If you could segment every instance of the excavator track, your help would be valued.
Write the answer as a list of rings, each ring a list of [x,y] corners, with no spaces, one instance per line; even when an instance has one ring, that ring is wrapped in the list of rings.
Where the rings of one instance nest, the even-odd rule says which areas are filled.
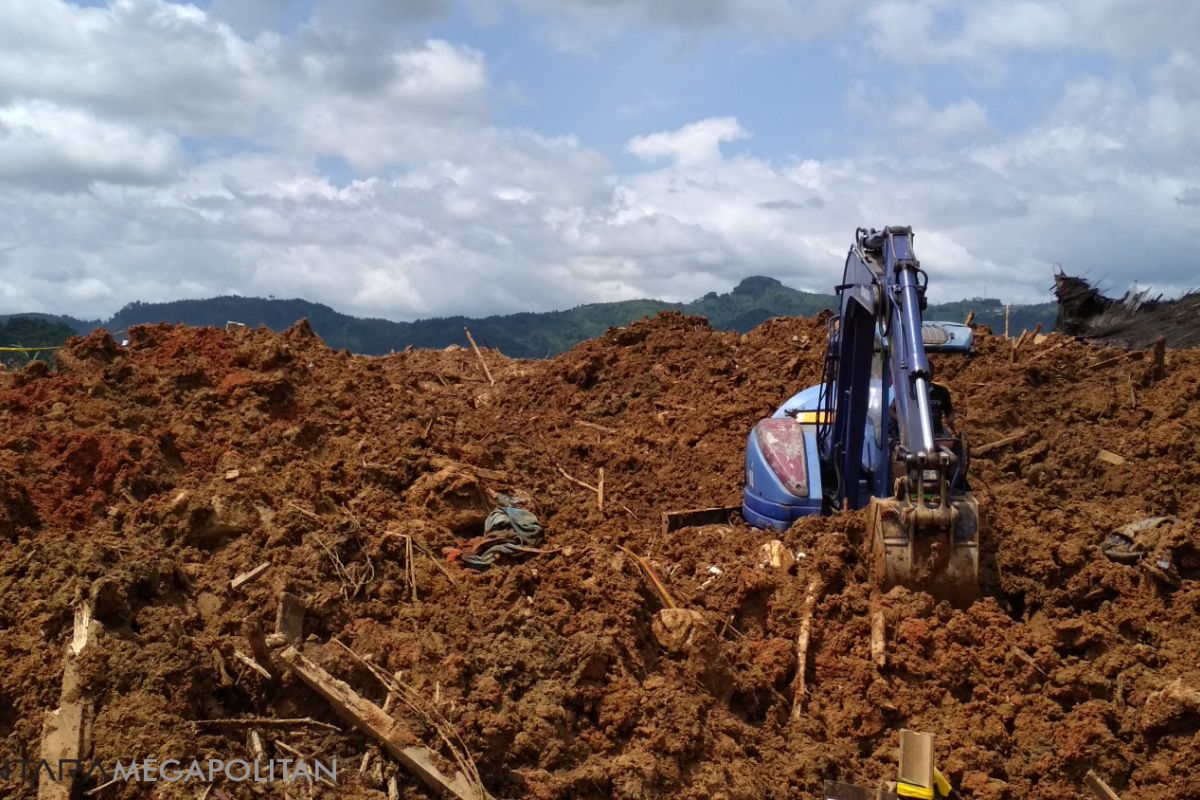
[[[920,509],[895,498],[872,498],[867,509],[868,538],[871,543],[873,580],[885,591],[898,585],[925,592],[958,606],[966,606],[979,597],[979,516],[977,502],[968,494],[955,497],[950,504],[951,512],[941,525],[931,523]]]

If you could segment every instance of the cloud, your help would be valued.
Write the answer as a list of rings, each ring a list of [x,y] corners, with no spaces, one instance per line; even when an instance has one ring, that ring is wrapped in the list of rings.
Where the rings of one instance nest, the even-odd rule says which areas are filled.
[[[480,34],[469,47],[460,28],[426,29],[449,12],[441,0],[362,4],[267,2],[201,8],[152,0],[123,0],[87,9],[53,0],[0,0],[0,311],[49,310],[105,316],[130,299],[160,300],[228,293],[309,297],[348,312],[394,318],[560,308],[593,301],[655,296],[683,300],[731,287],[748,274],[772,274],[797,287],[826,292],[837,282],[854,227],[912,223],[936,300],[979,295],[984,282],[1007,300],[1046,300],[1053,262],[1119,283],[1136,277],[1166,291],[1195,279],[1177,261],[1200,234],[1195,149],[1200,122],[1200,68],[1192,46],[1157,51],[1136,70],[1105,59],[1104,68],[1063,70],[1015,123],[1003,108],[1029,96],[995,87],[945,99],[946,87],[923,76],[921,63],[965,58],[969,45],[1003,66],[1011,53],[1042,53],[1063,35],[1051,3],[1019,3],[991,41],[974,44],[999,5],[874,1],[856,5],[708,0],[702,3],[517,0],[531,27],[593,17],[619,35],[635,26],[653,47],[665,36],[742,36],[774,28],[773,37],[871,40],[890,71],[892,59],[914,63],[886,111],[849,104],[850,121],[817,104],[796,127],[796,144],[771,148],[785,122],[765,111],[795,100],[759,87],[767,99],[737,117],[727,101],[681,102],[622,119],[619,137],[631,158],[597,149],[595,129],[551,136],[496,100],[521,74]],[[1108,53],[1138,52],[1161,18],[1156,10],[1112,42],[1099,36],[1087,48]],[[1127,5],[1107,0],[1094,13],[1064,4],[1078,31],[1132,15]],[[835,78],[873,85],[880,66],[857,62],[828,64]],[[906,20],[910,52],[874,36],[886,20]],[[618,110],[645,88],[617,82],[607,95]],[[862,25],[840,29],[837,16],[865,8]],[[495,14],[512,14],[513,3],[498,2]]]
[[[15,182],[56,191],[81,189],[97,181],[130,184],[158,183],[168,179],[181,162],[181,154],[175,139],[165,133],[140,131],[131,127],[99,119],[84,111],[61,108],[44,100],[14,103],[0,108],[0,182]]]
[[[1122,58],[1137,58],[1165,48],[1183,50],[1194,47],[1194,31],[1200,28],[1200,6],[1188,0],[1164,0],[1151,4],[1130,0],[980,0],[970,3],[958,3],[947,0],[884,0],[870,4],[864,13],[870,46],[887,59],[903,63],[959,61],[980,69],[995,65],[1002,56],[1013,53],[1049,53],[1067,50],[1104,53]]]
[[[629,141],[627,148],[630,152],[646,160],[653,160],[657,158],[669,158],[684,167],[719,161],[721,157],[720,147],[722,143],[747,138],[749,134],[743,129],[734,117],[708,119],[687,125],[677,130],[635,137]]]

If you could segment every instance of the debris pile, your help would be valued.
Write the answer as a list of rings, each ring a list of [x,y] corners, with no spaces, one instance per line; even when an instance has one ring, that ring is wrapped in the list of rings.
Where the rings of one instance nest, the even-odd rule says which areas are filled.
[[[966,799],[1080,797],[1090,769],[1125,800],[1200,797],[1200,539],[1200,352],[1099,348],[1056,334],[1014,344],[981,333],[976,356],[934,361],[954,395],[959,424],[977,444],[972,481],[985,514],[984,599],[962,611],[900,588],[878,597],[868,582],[862,514],[803,519],[782,537],[746,528],[738,519],[745,438],[753,423],[798,389],[820,380],[826,319],[770,320],[749,334],[714,332],[703,320],[670,313],[607,333],[549,361],[515,361],[471,347],[366,358],[330,350],[302,323],[286,332],[136,326],[123,348],[102,333],[71,341],[52,372],[39,364],[0,377],[0,642],[7,675],[0,687],[0,730],[7,760],[42,758],[48,715],[81,712],[81,755],[105,764],[133,759],[339,760],[335,786],[314,786],[313,795],[348,798],[433,797],[430,787],[497,798],[712,798],[817,797],[826,779],[870,786],[894,776],[901,727],[936,734],[939,767]],[[512,509],[503,543],[516,549],[477,571],[446,557],[479,540],[494,509]],[[100,788],[97,798],[245,796],[221,777],[213,786],[118,783]],[[39,790],[15,771],[0,777],[0,796],[33,799]],[[261,795],[305,797],[306,787],[290,784]],[[99,789],[106,779],[88,774],[76,791]]]
[[[1160,338],[1170,348],[1200,348],[1200,292],[1191,292],[1176,300],[1166,301],[1160,296],[1150,297],[1148,291],[1129,290],[1119,299],[1106,297],[1084,279],[1059,273],[1055,277],[1055,292],[1058,303],[1056,330],[1094,342],[1124,347],[1139,348],[1150,347]]]

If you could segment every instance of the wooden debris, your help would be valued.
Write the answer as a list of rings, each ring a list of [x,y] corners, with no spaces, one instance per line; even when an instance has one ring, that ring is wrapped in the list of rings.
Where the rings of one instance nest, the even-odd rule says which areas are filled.
[[[231,588],[236,590],[254,581],[265,573],[271,566],[271,562],[265,562],[252,569],[241,573],[231,579]]]
[[[1097,451],[1096,460],[1113,465],[1119,466],[1126,463],[1126,459],[1120,455],[1104,449]]]
[[[656,574],[647,560],[622,545],[618,545],[620,549],[634,560],[648,581],[665,608],[674,609],[679,607],[660,578]]]
[[[280,601],[277,613],[275,628],[276,633],[282,635],[288,644],[299,644],[303,638],[303,619],[305,610],[302,602],[296,595],[284,591],[280,596]]]
[[[465,334],[471,346],[481,365],[490,385],[495,385],[495,381],[487,365],[485,360],[472,335],[468,328],[464,327]]]
[[[253,657],[258,666],[264,669],[274,678],[273,665],[271,660],[270,651],[264,634],[258,622],[252,619],[245,619],[242,625],[242,631],[250,646]]]
[[[54,765],[67,761],[86,758],[91,748],[91,723],[94,710],[94,701],[83,681],[80,665],[85,650],[92,646],[97,634],[96,623],[92,620],[93,606],[89,599],[80,599],[75,608],[72,638],[66,647],[63,659],[63,674],[59,708],[46,714],[43,725],[43,736],[40,759]],[[38,800],[69,800],[74,781],[38,780]]]
[[[597,487],[597,500],[598,510],[603,511],[604,507],[604,499],[605,477],[604,468],[600,466],[599,471]]]
[[[1096,774],[1094,770],[1089,769],[1084,778],[1084,786],[1092,792],[1098,800],[1120,800],[1119,796]]]
[[[278,661],[329,702],[337,713],[360,730],[380,743],[388,753],[413,773],[427,786],[436,792],[445,792],[460,800],[486,800],[487,794],[480,787],[474,786],[462,772],[457,772],[452,776],[445,775],[437,765],[435,752],[423,746],[412,744],[416,737],[379,707],[354,692],[347,684],[331,675],[294,648],[289,646],[276,656]]]
[[[248,739],[248,747],[253,757],[255,762],[262,762],[266,757],[266,753],[261,736],[258,731],[252,729],[249,734]]]
[[[882,609],[875,609],[871,615],[871,652],[873,664],[880,669],[886,667],[886,636],[885,619]]]
[[[388,800],[399,800],[400,796],[397,778],[393,774],[388,781],[387,788]]]
[[[602,511],[603,505],[603,486],[594,486],[576,478],[565,471],[561,466],[557,466],[558,471],[568,480],[590,491],[597,495],[597,500]],[[601,472],[601,481],[603,476]]]
[[[975,316],[976,312],[973,307],[968,313],[963,323],[966,326],[970,327],[974,321]]]
[[[100,794],[103,790],[120,782],[125,782],[119,778],[114,778],[92,789],[88,790],[83,793],[85,797],[91,797]]]
[[[1021,428],[1011,434],[989,443],[972,448],[970,454],[972,457],[981,456],[1008,445],[1016,442],[1026,435],[1027,428]]]
[[[771,540],[760,546],[758,566],[762,568],[769,568],[789,572],[795,561],[795,557],[792,551],[780,540]]]
[[[233,652],[235,658],[260,675],[267,680],[271,680],[273,677],[269,671],[264,667],[260,665],[253,659],[235,648]]]
[[[663,512],[661,517],[662,523],[662,533],[665,535],[683,528],[707,525],[730,525],[730,515],[741,511],[741,505],[737,506],[710,507]]]
[[[823,591],[824,585],[822,578],[818,575],[811,578],[806,591],[800,628],[797,640],[797,663],[791,720],[799,720],[803,714],[803,703],[807,689],[806,677],[807,663],[807,654],[810,640],[812,619],[817,601]]]
[[[1166,377],[1165,356],[1166,342],[1164,337],[1160,335],[1156,339],[1152,349],[1152,356],[1151,363],[1144,372],[1141,379],[1143,387],[1148,387]]]

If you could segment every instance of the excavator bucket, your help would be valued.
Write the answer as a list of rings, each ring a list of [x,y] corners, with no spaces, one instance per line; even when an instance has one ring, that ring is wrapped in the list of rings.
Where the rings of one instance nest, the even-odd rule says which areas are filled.
[[[872,544],[872,564],[875,582],[885,591],[897,585],[923,591],[959,606],[968,605],[979,597],[979,524],[978,505],[969,493],[952,497],[949,514],[936,515],[930,510],[892,498],[872,498],[868,508],[868,537]]]

